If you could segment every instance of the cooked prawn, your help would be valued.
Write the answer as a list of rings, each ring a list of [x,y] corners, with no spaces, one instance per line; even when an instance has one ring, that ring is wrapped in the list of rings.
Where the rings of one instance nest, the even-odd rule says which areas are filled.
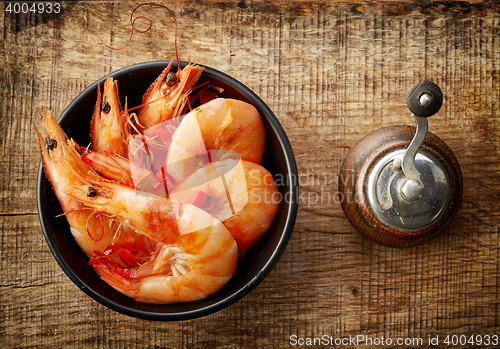
[[[249,161],[260,164],[263,155],[265,144],[265,130],[259,114],[255,107],[248,103],[232,99],[217,98],[193,110],[186,115],[178,126],[173,135],[166,163],[167,172],[177,181],[181,180],[202,166],[210,162],[206,156],[207,152],[213,149],[220,150],[230,150],[239,154],[243,160]],[[200,163],[200,157],[205,157]],[[177,166],[182,160],[182,166]],[[209,159],[213,161],[218,159]]]
[[[113,238],[120,226],[119,221],[112,219],[108,216],[89,208],[67,194],[68,188],[81,183],[77,176],[84,175],[93,178],[99,178],[97,174],[86,164],[81,160],[80,155],[75,148],[76,143],[68,138],[57,122],[54,116],[50,113],[44,113],[42,117],[46,134],[44,138],[35,126],[42,158],[45,173],[59,201],[70,226],[74,238],[85,253],[90,256],[95,251],[101,250],[107,245],[113,242]]]
[[[185,107],[193,87],[198,80],[204,68],[194,64],[189,64],[177,73],[170,72],[173,59],[149,88],[143,97],[142,101],[142,105],[137,113],[138,125],[139,130],[143,131],[148,128],[170,119],[180,116]]]
[[[91,123],[91,134],[92,147],[94,151],[105,154],[117,154],[124,157],[128,155],[127,143],[130,132],[129,116],[126,110],[122,110],[122,107],[119,98],[117,81],[108,75],[104,85],[104,89],[101,101],[101,94],[100,87],[98,87],[98,96]]]
[[[199,300],[213,294],[226,284],[234,274],[237,261],[237,245],[229,232],[219,221],[202,210],[192,205],[187,204],[180,207],[179,218],[180,229],[191,231],[178,237],[169,244],[158,244],[156,251],[148,261],[132,268],[123,265],[123,261],[117,261],[104,254],[96,253],[89,262],[95,269],[103,280],[122,293],[140,302],[165,304],[180,302],[189,302]]]
[[[271,174],[260,165],[247,161],[242,160],[234,159],[226,159],[209,164],[201,168],[179,183],[179,184],[169,196],[174,200],[193,203],[220,220],[230,232],[237,243],[240,257],[267,232],[273,221],[279,207],[280,195]]]
[[[108,215],[119,218],[123,223],[140,233],[156,241],[166,243],[171,243],[180,234],[175,211],[178,207],[177,203],[173,202],[168,198],[156,196],[148,196],[140,194],[132,187],[127,185],[106,180],[80,176],[80,178],[83,184],[73,186],[67,190],[67,194],[80,201],[87,206],[99,211],[104,212]],[[88,192],[92,192],[92,195],[88,196]]]

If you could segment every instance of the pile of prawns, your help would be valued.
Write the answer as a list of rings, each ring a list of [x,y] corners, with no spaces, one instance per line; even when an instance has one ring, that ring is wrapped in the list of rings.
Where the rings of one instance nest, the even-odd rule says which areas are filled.
[[[234,275],[238,259],[268,230],[278,210],[277,187],[270,173],[260,165],[265,147],[265,132],[259,113],[252,105],[238,100],[219,98],[212,92],[195,96],[203,104],[191,110],[192,92],[204,68],[190,63],[177,72],[171,71],[171,62],[144,94],[141,106],[133,109],[122,108],[118,92],[118,82],[108,75],[101,94],[100,86],[90,129],[91,145],[85,148],[68,138],[51,113],[43,112],[42,117],[45,134],[36,129],[45,172],[59,201],[73,236],[89,259],[89,263],[106,283],[139,302],[164,304],[199,300],[215,293]],[[226,178],[222,187],[215,179]],[[160,149],[151,156],[153,147]],[[202,155],[209,161],[201,161]]]

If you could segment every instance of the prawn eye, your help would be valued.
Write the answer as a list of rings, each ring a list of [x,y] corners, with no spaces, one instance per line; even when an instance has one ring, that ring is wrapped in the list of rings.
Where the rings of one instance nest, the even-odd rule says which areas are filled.
[[[109,112],[111,108],[109,103],[107,102],[109,101],[103,100],[101,108],[104,113],[108,113]]]
[[[171,86],[175,85],[176,81],[176,74],[172,72],[169,72],[166,77],[166,80],[167,86],[171,87]]]
[[[164,96],[168,94],[169,92],[170,94],[170,89],[168,89],[165,87],[163,87],[162,90],[162,92]]]
[[[45,147],[47,150],[48,151],[55,149],[57,146],[57,141],[53,139],[49,138],[51,137],[46,137],[45,140]]]
[[[95,197],[97,196],[97,192],[96,191],[93,187],[89,186],[87,189],[86,194],[88,197]]]

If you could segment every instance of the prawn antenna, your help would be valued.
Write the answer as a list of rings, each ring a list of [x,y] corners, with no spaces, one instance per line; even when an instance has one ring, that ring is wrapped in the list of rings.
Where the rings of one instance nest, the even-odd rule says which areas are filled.
[[[152,29],[152,23],[151,19],[145,16],[138,16],[134,18],[134,14],[140,7],[145,6],[150,6],[164,8],[169,12],[172,17],[174,24],[175,31],[174,32],[174,44],[177,62],[178,62],[178,68],[180,71],[180,61],[178,56],[177,39],[177,23],[175,15],[166,5],[158,4],[149,2],[147,3],[142,3],[135,7],[130,16],[131,30],[129,38],[127,42],[123,47],[117,48],[112,47],[108,45],[104,45],[108,48],[114,50],[121,50],[127,47],[130,43],[133,35],[135,31],[142,34],[146,33]],[[139,19],[143,19],[148,22],[148,26],[145,30],[136,29],[135,22]],[[177,81],[179,78],[177,75]]]

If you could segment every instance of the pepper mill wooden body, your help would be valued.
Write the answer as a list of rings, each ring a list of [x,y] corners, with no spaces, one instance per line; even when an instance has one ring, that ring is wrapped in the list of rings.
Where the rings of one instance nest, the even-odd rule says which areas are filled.
[[[345,215],[356,230],[366,237],[380,244],[395,247],[407,247],[420,244],[434,237],[453,219],[460,205],[462,194],[462,177],[459,164],[451,149],[437,136],[427,131],[428,126],[426,118],[436,113],[442,105],[442,94],[438,86],[425,80],[416,84],[410,91],[407,99],[410,110],[417,123],[417,128],[410,126],[394,126],[381,129],[367,135],[350,150],[341,168],[339,183],[339,190]]]

